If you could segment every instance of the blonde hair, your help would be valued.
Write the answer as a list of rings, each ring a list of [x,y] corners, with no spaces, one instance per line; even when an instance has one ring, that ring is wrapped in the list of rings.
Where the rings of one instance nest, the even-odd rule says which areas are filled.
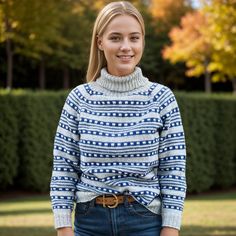
[[[91,43],[89,62],[86,78],[87,82],[93,81],[97,79],[100,75],[100,72],[101,68],[105,67],[107,62],[106,61],[103,51],[99,50],[97,43],[97,40],[98,36],[102,36],[107,26],[111,20],[115,17],[119,15],[129,15],[135,17],[139,23],[141,27],[143,35],[144,38],[145,34],[145,30],[144,21],[142,16],[138,10],[129,2],[125,1],[120,1],[118,2],[112,2],[106,5],[99,13],[97,17],[94,25]]]

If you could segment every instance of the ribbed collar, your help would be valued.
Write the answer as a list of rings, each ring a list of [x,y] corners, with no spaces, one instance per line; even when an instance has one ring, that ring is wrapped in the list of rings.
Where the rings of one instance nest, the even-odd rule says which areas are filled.
[[[101,71],[101,76],[94,82],[100,85],[102,87],[108,90],[116,92],[124,92],[131,91],[138,88],[143,86],[147,84],[148,80],[148,79],[143,76],[141,68],[137,67],[136,66],[134,72],[126,76],[120,76],[122,77],[112,75],[108,73],[106,68],[103,68]]]

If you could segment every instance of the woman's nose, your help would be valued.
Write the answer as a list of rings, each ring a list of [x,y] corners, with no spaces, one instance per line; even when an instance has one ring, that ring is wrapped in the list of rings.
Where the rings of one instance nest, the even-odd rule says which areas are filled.
[[[121,49],[123,52],[124,50],[127,51],[131,49],[130,43],[128,39],[124,39],[121,44],[120,50]]]

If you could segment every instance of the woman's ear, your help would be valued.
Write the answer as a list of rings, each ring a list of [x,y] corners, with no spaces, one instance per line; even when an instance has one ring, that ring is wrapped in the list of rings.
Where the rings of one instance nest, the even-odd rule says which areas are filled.
[[[102,40],[101,36],[97,36],[97,45],[100,50],[103,50],[102,44]]]

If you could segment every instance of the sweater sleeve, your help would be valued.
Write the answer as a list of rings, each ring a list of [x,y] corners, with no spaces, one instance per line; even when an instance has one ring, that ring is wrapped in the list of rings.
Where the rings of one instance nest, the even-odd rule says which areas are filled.
[[[158,175],[160,183],[161,194],[162,204],[162,217],[163,221],[162,226],[170,227],[180,229],[183,208],[186,191],[185,164],[186,166],[186,149],[184,132],[180,113],[178,105],[175,96],[169,88],[165,87],[166,89],[160,99],[159,110],[160,108],[160,113],[163,124],[162,130],[160,132],[160,140],[158,153],[159,157],[159,162]]]
[[[72,227],[71,213],[72,213],[74,207],[75,195],[76,184],[80,176],[79,163],[80,155],[78,141],[79,143],[78,124],[78,117],[79,111],[78,100],[74,91],[72,91],[68,96],[63,107],[57,129],[54,142],[53,157],[53,168],[50,187],[50,194],[53,212],[54,216],[55,228],[68,227]]]

